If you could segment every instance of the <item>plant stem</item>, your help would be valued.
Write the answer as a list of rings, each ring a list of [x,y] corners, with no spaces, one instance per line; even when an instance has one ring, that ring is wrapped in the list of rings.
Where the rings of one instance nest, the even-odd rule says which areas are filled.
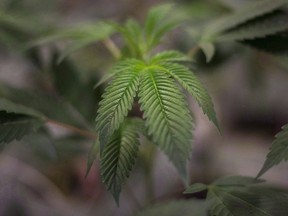
[[[195,56],[200,49],[200,47],[199,46],[195,46],[189,50],[187,54],[188,58],[191,59]]]
[[[96,139],[97,137],[93,132],[85,130],[75,127],[71,125],[70,125],[60,122],[57,121],[52,119],[47,119],[46,122],[51,124],[56,125],[60,127],[64,128],[73,132],[82,136],[92,139]]]
[[[104,44],[110,52],[114,57],[114,58],[118,60],[119,59],[121,58],[121,52],[114,42],[109,38],[103,41]]]
[[[153,176],[154,164],[155,160],[156,148],[152,145],[146,145],[146,149],[142,156],[144,161],[144,178],[146,194],[146,205],[152,204],[153,200],[155,199],[154,182],[154,174]]]

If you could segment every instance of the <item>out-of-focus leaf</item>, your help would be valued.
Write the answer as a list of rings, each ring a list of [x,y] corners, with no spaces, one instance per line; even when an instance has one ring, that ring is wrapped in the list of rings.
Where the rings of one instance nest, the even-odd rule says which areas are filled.
[[[79,112],[74,109],[70,104],[52,96],[39,92],[28,90],[19,89],[13,88],[3,84],[0,84],[0,97],[6,98],[15,103],[23,105],[23,106],[31,108],[41,113],[47,117],[64,123],[69,124],[80,127],[87,127],[87,123],[79,113]]]
[[[203,37],[206,38],[212,38],[224,32],[237,27],[237,26],[242,25],[247,22],[257,18],[258,17],[263,16],[272,12],[278,9],[287,4],[287,0],[276,0],[272,1],[268,0],[265,0],[261,1],[257,1],[249,3],[233,13],[232,14],[215,21],[210,25],[208,25],[207,29],[206,29]]]
[[[57,29],[44,36],[41,38],[31,42],[31,46],[39,45],[53,42],[61,40],[67,40],[72,41],[65,49],[62,55],[59,57],[58,62],[61,62],[65,57],[79,49],[80,49],[93,43],[95,43],[105,39],[112,35],[115,31],[113,27],[110,24],[102,22],[98,22],[94,23],[84,24],[68,27],[65,27]]]
[[[209,209],[210,214],[217,216],[266,216],[287,215],[288,211],[288,196],[282,195],[281,193],[277,192],[270,191],[270,193],[264,193],[261,189],[257,191],[253,190],[253,187],[249,188],[243,188],[239,189],[229,190],[215,186],[210,187],[208,194],[211,205]]]
[[[283,32],[275,35],[271,35],[264,38],[259,38],[256,40],[244,40],[240,42],[249,46],[275,55],[286,56],[288,55],[288,34],[287,32]]]
[[[208,189],[207,185],[200,183],[196,183],[192,185],[187,188],[184,192],[184,194],[192,194],[204,191]]]
[[[199,46],[203,51],[205,55],[206,59],[207,64],[209,62],[210,62],[215,54],[216,50],[215,51],[215,47],[213,43],[200,43]]]
[[[222,186],[235,186],[233,187],[240,186],[246,186],[255,184],[262,183],[265,181],[260,179],[255,179],[254,177],[242,176],[225,176],[223,177],[218,179],[213,182],[213,185]]]
[[[51,80],[54,86],[57,93],[79,111],[84,118],[89,122],[93,123],[96,116],[95,111],[98,107],[101,95],[101,89],[96,90],[93,88],[96,78],[92,76],[89,77],[89,79],[83,79],[80,75],[88,72],[75,65],[72,61],[68,59],[64,59],[59,65],[56,60],[59,58],[59,54],[56,50],[52,55],[52,59],[50,71]],[[65,80],[65,82],[62,81]]]
[[[33,132],[37,130],[45,121],[45,117],[36,111],[18,104],[12,102],[2,98],[0,100],[0,144],[8,143],[16,139],[19,140],[25,135]]]
[[[259,38],[261,38],[283,32],[283,31],[288,30],[288,13],[283,11],[276,11],[274,12],[266,15],[255,19],[242,25],[235,27],[235,28],[225,32],[220,36],[218,40],[221,41],[236,41],[251,40]]]
[[[288,124],[284,126],[283,125],[282,131],[277,134],[275,140],[274,140],[270,149],[270,151],[267,156],[267,158],[262,168],[258,174],[257,177],[259,177],[261,176],[271,168],[276,165],[280,163],[282,161],[287,161],[288,157]]]

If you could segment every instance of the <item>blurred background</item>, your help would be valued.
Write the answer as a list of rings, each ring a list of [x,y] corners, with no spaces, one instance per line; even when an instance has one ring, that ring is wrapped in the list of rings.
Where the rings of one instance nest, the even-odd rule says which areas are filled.
[[[75,52],[58,65],[57,60],[63,48],[64,42],[55,43],[26,49],[30,42],[56,27],[66,26],[105,19],[122,22],[132,17],[142,21],[150,7],[168,1],[152,0],[139,1],[133,0],[52,0],[48,1],[34,0],[0,0],[0,96],[8,98],[18,103],[34,107],[57,121],[80,128],[93,128],[98,103],[104,87],[92,88],[113,62],[113,58],[101,43],[97,43]],[[0,216],[52,216],[129,215],[149,204],[181,197],[184,188],[175,169],[161,152],[150,155],[151,145],[141,146],[140,155],[128,181],[123,188],[118,209],[112,197],[101,182],[99,171],[99,161],[95,161],[87,178],[85,178],[87,156],[93,142],[77,135],[54,124],[49,124],[38,133],[26,136],[23,140],[14,142],[4,147],[0,154]],[[217,45],[216,55],[208,65],[202,52],[196,55],[196,72],[207,88],[213,99],[222,130],[222,136],[207,119],[192,98],[189,99],[195,118],[195,127],[192,156],[189,165],[191,183],[199,182],[208,183],[223,175],[242,175],[255,176],[262,166],[275,135],[288,120],[288,85],[288,58],[278,58],[236,43],[223,43]],[[242,4],[252,0],[183,0],[175,2],[179,7],[176,13],[182,13],[191,17],[190,27],[204,24],[208,20],[233,10]],[[181,29],[177,29],[166,37],[162,49],[174,49],[187,52],[195,45],[193,39]],[[266,173],[264,178],[271,182],[286,186],[288,182],[288,164],[283,163]]]

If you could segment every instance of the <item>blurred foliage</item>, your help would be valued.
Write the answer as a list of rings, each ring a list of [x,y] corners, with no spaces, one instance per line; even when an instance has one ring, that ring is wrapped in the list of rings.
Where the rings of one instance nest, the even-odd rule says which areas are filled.
[[[124,182],[129,175],[133,185],[139,180],[130,171],[134,163],[145,168],[144,178],[139,179],[150,187],[144,192],[153,196],[151,179],[154,164],[150,156],[156,157],[155,149],[141,144],[140,164],[137,164],[136,157],[140,141],[148,142],[165,140],[169,133],[158,132],[159,115],[153,112],[160,107],[154,107],[150,104],[143,106],[145,118],[148,112],[156,117],[146,124],[147,132],[142,120],[131,120],[131,116],[142,116],[139,106],[135,105],[127,120],[110,135],[114,138],[102,150],[94,128],[98,108],[102,105],[102,114],[108,113],[109,109],[100,103],[105,84],[120,71],[140,68],[139,63],[132,65],[119,64],[110,71],[111,66],[119,60],[132,59],[141,60],[146,64],[153,61],[163,67],[164,61],[168,69],[177,73],[171,73],[165,79],[173,76],[187,91],[193,95],[212,121],[218,126],[212,103],[194,76],[191,82],[191,71],[181,68],[178,63],[192,57],[201,72],[212,71],[211,76],[218,76],[222,66],[238,58],[246,65],[251,85],[265,81],[265,76],[259,67],[273,67],[287,72],[288,20],[287,0],[263,0],[259,1],[223,0],[211,0],[177,1],[177,5],[166,5],[152,8],[149,12],[146,21],[131,19],[146,13],[150,3],[138,3],[139,11],[134,11],[136,3],[132,1],[96,2],[87,1],[87,9],[92,9],[95,5],[122,7],[131,7],[132,15],[118,14],[108,20],[98,20],[97,13],[91,21],[91,14],[87,15],[81,11],[82,18],[71,25],[63,13],[63,5],[80,5],[79,1],[1,0],[0,5],[0,58],[4,56],[21,58],[29,67],[29,78],[31,86],[27,88],[13,87],[4,82],[0,81],[0,144],[2,150],[0,161],[9,161],[9,157],[20,158],[19,168],[26,172],[26,176],[19,171],[16,184],[25,191],[26,201],[13,197],[8,199],[1,191],[4,187],[0,184],[0,202],[4,198],[3,211],[0,207],[0,215],[42,215],[36,208],[43,209],[49,214],[49,205],[56,215],[94,215],[99,209],[109,216],[111,211],[110,201],[102,194],[100,176],[117,201]],[[228,215],[258,215],[287,215],[287,189],[279,186],[273,186],[253,177],[233,176],[218,179],[210,184],[199,183],[189,186],[183,196],[190,200],[177,200],[162,204],[150,205],[135,215],[147,216],[158,215]],[[67,192],[77,184],[81,185],[81,178],[85,175],[87,155],[87,179],[84,184],[88,184],[89,178],[93,179],[92,187],[98,191],[98,198],[93,199],[93,205],[99,201],[93,212],[82,211],[83,207],[73,211],[73,206],[61,196],[63,191]],[[266,161],[258,176],[287,158],[287,124],[274,140]],[[183,159],[175,156],[177,151],[163,142],[160,146],[176,164]],[[51,201],[54,197],[43,191],[42,183],[54,192],[56,203]],[[123,199],[132,199],[139,206],[137,199],[127,186],[129,195]],[[187,56],[174,52],[164,52],[153,55],[167,49],[174,49],[187,53]],[[123,24],[115,21],[124,17],[131,17]],[[148,137],[149,141],[138,135],[138,130]],[[177,125],[183,125],[187,119],[178,120]],[[141,102],[142,89],[136,100]],[[12,146],[5,144],[15,139],[20,141],[14,141]],[[179,103],[173,98],[175,110]],[[100,170],[95,159],[100,158]],[[186,136],[183,128],[178,133]],[[200,194],[203,200],[194,200]],[[189,147],[182,150],[187,155]],[[84,160],[84,165],[74,165]],[[58,185],[61,191],[54,188],[54,184]],[[252,51],[244,47],[257,48]],[[5,176],[6,168],[0,174]],[[175,93],[176,87],[169,90]],[[193,63],[184,63],[190,67]],[[153,202],[151,196],[147,202]],[[166,84],[161,87],[167,90]],[[11,166],[16,163],[10,160]],[[151,86],[144,91],[151,90]]]

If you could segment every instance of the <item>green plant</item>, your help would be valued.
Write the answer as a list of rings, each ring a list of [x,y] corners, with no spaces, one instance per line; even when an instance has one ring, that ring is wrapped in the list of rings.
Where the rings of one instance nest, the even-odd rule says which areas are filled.
[[[71,40],[60,55],[54,47],[50,66],[42,75],[52,77],[56,88],[71,105],[48,95],[37,94],[28,91],[24,92],[4,85],[0,91],[1,98],[0,103],[0,145],[17,140],[49,123],[64,127],[84,137],[92,138],[94,142],[91,148],[87,162],[87,176],[95,158],[99,155],[102,180],[118,204],[121,189],[136,160],[140,143],[151,142],[161,149],[175,166],[185,184],[189,184],[189,176],[187,172],[187,161],[190,156],[193,124],[193,118],[183,90],[187,91],[197,102],[204,112],[220,132],[220,126],[217,120],[212,100],[204,86],[190,68],[194,67],[193,60],[198,50],[202,49],[208,62],[212,60],[216,49],[214,44],[234,41],[279,55],[287,54],[288,4],[287,0],[265,0],[255,2],[225,17],[202,26],[191,26],[188,15],[184,17],[170,16],[174,5],[164,5],[152,8],[149,12],[143,25],[139,24],[136,20],[130,19],[122,25],[111,21],[92,23],[85,25],[69,27],[65,29],[53,29],[44,36],[31,42],[24,41],[26,48],[36,52],[27,57],[34,61],[37,56],[37,49],[40,45],[60,40]],[[283,160],[287,160],[287,126],[285,126],[274,142],[262,169],[256,178],[236,176],[220,178],[210,185],[195,184],[187,188],[185,194],[204,193],[208,200],[201,202],[195,215],[287,215],[288,193],[276,187],[269,187],[258,178],[269,169]],[[97,77],[89,74],[81,80],[80,75],[66,58],[73,52],[101,40],[114,57],[113,66],[96,84],[95,89],[111,79],[104,91],[101,101],[91,91]],[[157,51],[156,47],[160,45],[164,36],[176,28],[183,28],[187,30],[188,35],[196,41],[196,45],[185,54],[176,50]],[[185,212],[191,205],[197,208],[196,201],[175,202],[170,205],[158,207],[138,215],[154,215],[162,213],[176,215],[182,210],[188,215],[190,211]],[[121,50],[112,40],[114,35],[122,38]],[[3,15],[0,20],[5,25],[9,25],[10,19]],[[87,97],[84,104],[79,104],[78,100],[84,96]],[[63,67],[66,74],[57,73],[58,67]],[[92,129],[96,117],[96,130]],[[50,106],[55,108],[51,113]],[[36,59],[37,65],[41,63]],[[74,119],[76,112],[78,117]],[[76,88],[81,88],[81,92]]]

